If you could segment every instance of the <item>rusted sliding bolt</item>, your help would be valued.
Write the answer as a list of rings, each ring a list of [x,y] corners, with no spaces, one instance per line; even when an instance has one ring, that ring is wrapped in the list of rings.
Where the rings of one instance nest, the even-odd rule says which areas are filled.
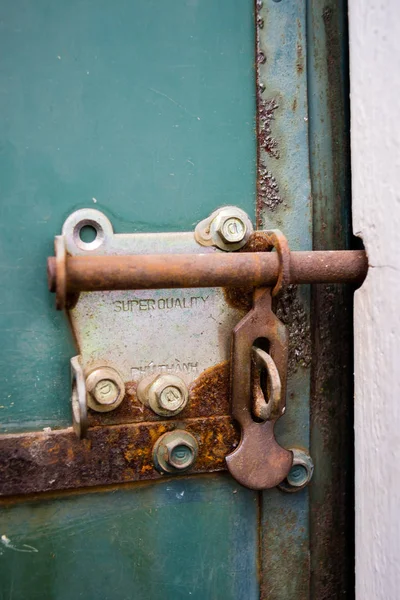
[[[50,291],[57,293],[58,307],[63,309],[66,295],[89,291],[207,287],[270,287],[276,285],[280,271],[279,257],[277,252],[244,252],[228,254],[219,252],[203,254],[179,254],[104,256],[70,256],[62,252],[62,243],[57,243],[58,255],[48,258],[48,279]],[[285,283],[301,284],[316,283],[350,283],[360,285],[366,276],[368,265],[366,253],[362,251],[304,251],[291,253],[288,268],[289,278]]]

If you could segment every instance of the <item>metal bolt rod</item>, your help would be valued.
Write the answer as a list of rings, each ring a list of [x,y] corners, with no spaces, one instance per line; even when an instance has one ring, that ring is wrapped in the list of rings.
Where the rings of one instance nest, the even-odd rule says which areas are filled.
[[[68,294],[86,291],[215,287],[263,287],[275,285],[279,270],[279,258],[276,252],[246,253],[231,254],[219,253],[109,256],[68,256],[66,264],[66,282]],[[368,264],[365,251],[302,251],[290,253],[290,282],[295,284],[318,283],[346,283],[361,284],[366,277]],[[48,262],[49,291],[56,292],[57,283],[55,257],[49,257]]]

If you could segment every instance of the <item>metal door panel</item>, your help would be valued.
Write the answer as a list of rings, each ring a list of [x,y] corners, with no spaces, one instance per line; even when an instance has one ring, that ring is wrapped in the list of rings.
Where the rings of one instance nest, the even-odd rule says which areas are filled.
[[[69,358],[76,352],[64,316],[55,312],[45,281],[45,258],[52,253],[52,241],[68,214],[79,208],[94,207],[109,215],[117,233],[190,230],[219,205],[238,205],[256,218],[257,226],[283,228],[292,249],[345,248],[348,199],[344,81],[344,3],[290,0],[230,0],[176,0],[172,2],[84,1],[58,2],[18,0],[0,8],[0,157],[1,191],[0,252],[3,283],[0,322],[2,340],[0,422],[2,433],[70,427]],[[317,488],[287,495],[276,489],[260,494],[243,489],[227,475],[199,476],[150,483],[2,500],[0,519],[0,598],[147,598],[207,598],[284,600],[331,597],[349,585],[343,564],[349,549],[345,528],[348,512],[343,499],[349,492],[349,432],[338,449],[336,441],[349,422],[349,312],[337,323],[336,314],[349,307],[350,295],[330,285],[313,292],[315,330],[310,327],[310,289],[304,286],[287,290],[277,307],[278,316],[289,326],[290,350],[287,412],[277,428],[282,445],[309,448],[311,403],[311,442],[316,463]],[[336,561],[330,560],[329,540],[335,539]]]
[[[258,595],[257,563],[254,549],[257,545],[257,494],[245,489],[226,476],[202,476],[197,478],[179,479],[160,484],[143,485],[81,495],[69,495],[56,499],[42,499],[3,507],[0,517],[0,532],[7,531],[0,540],[1,598],[38,600],[47,599],[68,600],[74,598],[113,600],[147,600],[184,599],[256,599]]]
[[[105,0],[59,2],[17,0],[0,7],[1,32],[0,111],[1,230],[0,253],[2,267],[1,332],[3,347],[1,358],[1,428],[5,432],[69,426],[70,419],[67,389],[69,385],[69,358],[75,352],[62,315],[55,315],[46,287],[44,263],[52,249],[52,238],[70,212],[83,207],[98,208],[109,216],[117,232],[189,230],[217,206],[235,203],[251,214],[254,210],[255,135],[254,130],[254,17],[250,0],[218,1],[133,2],[120,0],[114,5]]]

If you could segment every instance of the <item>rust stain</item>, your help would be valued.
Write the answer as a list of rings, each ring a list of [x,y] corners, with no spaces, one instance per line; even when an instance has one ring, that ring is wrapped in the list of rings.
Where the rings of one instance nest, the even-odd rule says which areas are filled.
[[[237,288],[224,288],[224,295],[227,303],[234,308],[235,308],[244,312],[248,312],[253,306],[253,294],[254,288],[248,287],[241,287]],[[263,252],[269,250],[270,246],[263,232],[259,231],[255,231],[250,237],[246,245],[237,252]]]
[[[150,440],[151,446],[152,444],[153,446],[157,439],[169,429],[167,425],[163,424],[161,424],[154,427],[149,430]]]
[[[296,53],[297,51],[296,70],[298,74],[298,75],[302,75],[304,70],[304,59],[302,45],[298,42]]]
[[[202,372],[196,380],[190,385],[188,406],[180,413],[179,418],[189,418],[216,415],[228,415],[230,411],[229,404],[229,364],[227,361],[209,368]],[[126,394],[124,400],[118,408],[111,412],[99,413],[89,409],[89,427],[117,425],[126,423],[155,422],[163,422],[165,418],[156,414],[138,400],[136,392],[138,381],[130,381],[126,384]]]
[[[289,337],[289,353],[288,370],[289,374],[293,373],[300,367],[308,368],[311,364],[311,335],[309,319],[298,293],[298,286],[294,285],[290,285],[282,290],[277,299],[275,308],[277,317],[288,327]],[[230,305],[240,310],[248,312],[251,308],[253,304],[253,288],[225,288],[224,292],[226,300]],[[263,232],[255,232],[250,238],[247,244],[239,251],[248,252],[256,252],[267,251],[270,247]]]
[[[192,384],[189,390],[190,406],[186,411],[192,415],[201,416],[212,416],[230,414],[230,376],[229,361],[225,361],[204,371]],[[185,411],[181,412],[184,416]]]
[[[309,586],[310,556],[307,537],[303,533],[302,528],[299,528],[297,511],[290,509],[286,506],[278,509],[274,502],[272,514],[275,518],[270,518],[267,513],[263,524],[268,531],[268,536],[262,535],[262,565],[268,565],[268,574],[262,578],[260,594],[261,599],[275,598],[276,582],[280,582],[280,598],[309,598]],[[295,571],[303,575],[298,578],[293,578],[293,565],[297,565]],[[276,561],[276,556],[281,556],[284,560]],[[268,507],[268,501],[265,506]]]
[[[297,19],[297,32],[298,40],[296,50],[297,59],[296,62],[296,70],[298,75],[302,75],[304,70],[305,61],[304,60],[303,48],[302,44],[303,40],[302,31],[302,24],[300,20],[301,19]]]
[[[225,456],[235,448],[239,440],[239,435],[229,415],[181,420],[179,424],[171,422],[156,423],[152,422],[94,428],[88,432],[90,444],[80,441],[70,429],[55,431],[50,434],[42,432],[1,436],[0,441],[0,495],[5,496],[106,485],[135,481],[159,479],[161,475],[153,467],[152,451],[155,441],[164,433],[177,427],[185,429],[194,435],[199,443],[199,454],[196,463],[189,473],[194,473],[225,470]],[[52,455],[48,450],[56,448]]]
[[[352,290],[342,285],[321,285],[312,287],[313,352],[311,394],[311,453],[316,466],[314,483],[310,488],[311,506],[310,533],[312,549],[311,596],[322,600],[352,596],[354,588],[354,499],[353,495],[354,477],[353,466],[354,454],[352,421],[353,417],[352,326]],[[312,26],[310,33],[315,36],[312,60],[315,66],[316,89],[327,109],[324,116],[324,133],[332,144],[329,158],[317,157],[316,170],[313,175],[313,200],[314,212],[313,245],[318,250],[347,248],[349,241],[349,212],[351,192],[348,79],[348,39],[346,11],[341,4],[330,0],[315,5],[311,12]]]
[[[272,132],[272,122],[274,119],[274,113],[279,107],[276,97],[264,100],[262,96],[265,90],[265,83],[261,80],[262,66],[267,60],[261,61],[257,58],[261,55],[265,57],[265,53],[261,50],[260,31],[264,25],[264,19],[260,12],[263,6],[262,0],[256,0],[256,9],[257,13],[256,24],[256,86],[257,92],[256,97],[257,109],[256,113],[257,125],[257,187],[256,210],[256,221],[257,227],[262,228],[262,215],[265,210],[274,211],[283,201],[280,192],[278,184],[265,159],[267,157],[275,159],[279,159],[280,155],[279,150],[278,143]],[[265,152],[266,157],[262,156]]]
[[[279,107],[277,100],[273,98],[266,100],[259,98],[258,108],[259,126],[258,142],[263,149],[272,157],[278,159],[279,155],[278,145],[276,140],[272,134],[271,124],[274,119],[274,113]]]
[[[279,107],[275,98],[267,100],[262,99],[263,86],[258,85],[257,102],[257,143],[258,147],[257,158],[257,197],[256,204],[257,226],[261,228],[261,215],[263,210],[266,209],[273,211],[283,202],[277,181],[269,169],[261,155],[261,149],[268,156],[278,160],[280,156],[277,141],[272,134],[272,122],[274,118],[274,113]]]
[[[283,202],[276,179],[268,169],[264,162],[260,160],[258,168],[258,177],[257,188],[258,192],[257,197],[257,214],[259,215],[265,209],[273,211]],[[261,222],[259,222],[257,226],[261,226]],[[261,220],[259,216],[257,220]]]
[[[312,348],[310,324],[308,316],[298,293],[298,286],[290,285],[283,289],[278,299],[276,307],[276,313],[279,319],[288,327],[289,337],[289,351],[288,370],[289,374],[296,372],[299,367],[309,368],[311,366],[312,352]]]
[[[224,288],[224,294],[226,302],[232,307],[244,312],[247,312],[251,309],[252,305],[253,288],[243,287],[245,288]]]
[[[311,500],[315,508],[311,517],[311,534],[314,545],[319,568],[315,571],[312,581],[313,590],[318,591],[318,597],[324,598],[338,597],[352,581],[352,563],[347,556],[353,552],[351,536],[347,533],[354,529],[352,487],[353,483],[352,462],[353,449],[352,440],[352,393],[351,292],[343,286],[325,285],[313,290],[313,313],[315,320],[313,331],[313,353],[311,395],[311,446],[316,467],[314,484],[311,488]],[[323,467],[329,462],[329,477]]]

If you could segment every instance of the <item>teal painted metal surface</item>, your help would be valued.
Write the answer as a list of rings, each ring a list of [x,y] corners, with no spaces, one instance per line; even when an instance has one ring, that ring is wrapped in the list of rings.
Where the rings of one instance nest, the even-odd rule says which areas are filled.
[[[97,207],[111,218],[117,232],[187,230],[221,204],[235,204],[254,214],[255,143],[254,128],[254,10],[250,0],[216,1],[131,2],[120,0],[114,5],[105,0],[59,2],[17,0],[0,7],[0,49],[2,57],[0,71],[0,141],[1,205],[0,250],[2,281],[0,333],[2,342],[0,357],[0,420],[2,432],[69,426],[69,358],[75,353],[64,317],[56,313],[46,285],[45,260],[52,251],[52,241],[68,214],[80,207]]]
[[[0,251],[3,286],[0,325],[2,339],[0,421],[3,432],[69,426],[69,358],[75,353],[63,315],[57,314],[46,287],[44,258],[52,252],[52,239],[69,213],[81,207],[97,207],[110,217],[118,232],[187,230],[221,204],[237,204],[254,215],[255,152],[254,13],[250,0],[177,0],[165,3],[92,0],[70,3],[20,0],[0,8],[0,107],[3,117],[0,123],[1,216]],[[290,496],[276,489],[261,495],[242,489],[225,475],[169,480],[162,483],[2,505],[0,516],[0,599],[128,598],[158,600],[185,598],[243,600],[301,600],[325,593],[326,586],[314,582],[310,596],[309,489]],[[265,87],[258,101],[259,134],[264,147],[259,152],[257,209],[258,225],[283,229],[293,250],[311,248],[313,231],[309,147],[309,112],[322,121],[328,106],[308,101],[314,84],[309,72],[317,66],[310,59],[306,38],[311,39],[310,2],[265,0],[259,4],[258,74]],[[309,447],[310,364],[309,289],[290,290],[277,309],[291,330],[292,361],[288,385],[287,412],[277,430],[283,445]],[[328,133],[318,127],[313,130],[326,177],[330,176]],[[310,497],[321,508],[319,492]],[[312,563],[318,571],[317,555]]]
[[[164,600],[168,598],[202,600],[254,600],[259,599],[256,556],[254,549],[257,545],[257,493],[240,487],[227,476],[215,477],[206,476],[193,479],[176,479],[161,485],[149,485],[123,490],[68,497],[6,507],[0,513],[0,598],[18,600],[70,600],[78,598],[105,600]]]
[[[295,0],[280,2],[268,1],[258,3],[257,51],[258,75],[258,132],[259,136],[258,171],[257,220],[261,226],[283,229],[292,250],[312,249],[312,206],[309,167],[306,18],[306,3]],[[286,494],[278,490],[268,490],[262,494],[261,562],[262,566],[261,593],[264,600],[306,600],[309,596],[310,558],[308,541],[309,495],[307,489],[295,494]],[[310,307],[310,286],[292,287],[283,294],[277,306],[277,314],[289,327],[289,370],[286,413],[277,423],[276,431],[279,442],[285,447],[309,448],[310,364],[311,360]]]
[[[64,315],[55,313],[54,300],[48,292],[45,273],[46,257],[52,253],[52,241],[68,214],[81,207],[97,207],[111,218],[117,232],[187,230],[221,204],[235,204],[254,214],[255,179],[254,14],[250,0],[223,0],[147,2],[92,0],[60,2],[18,0],[0,6],[0,111],[0,146],[1,200],[0,249],[2,281],[0,332],[2,340],[0,416],[1,432],[70,426],[69,359],[75,352]],[[258,568],[258,500],[256,494],[240,488],[226,476],[182,479],[106,493],[101,492],[3,505],[0,514],[0,598],[66,600],[74,598],[160,600],[187,598],[215,598],[253,600],[259,597]]]

